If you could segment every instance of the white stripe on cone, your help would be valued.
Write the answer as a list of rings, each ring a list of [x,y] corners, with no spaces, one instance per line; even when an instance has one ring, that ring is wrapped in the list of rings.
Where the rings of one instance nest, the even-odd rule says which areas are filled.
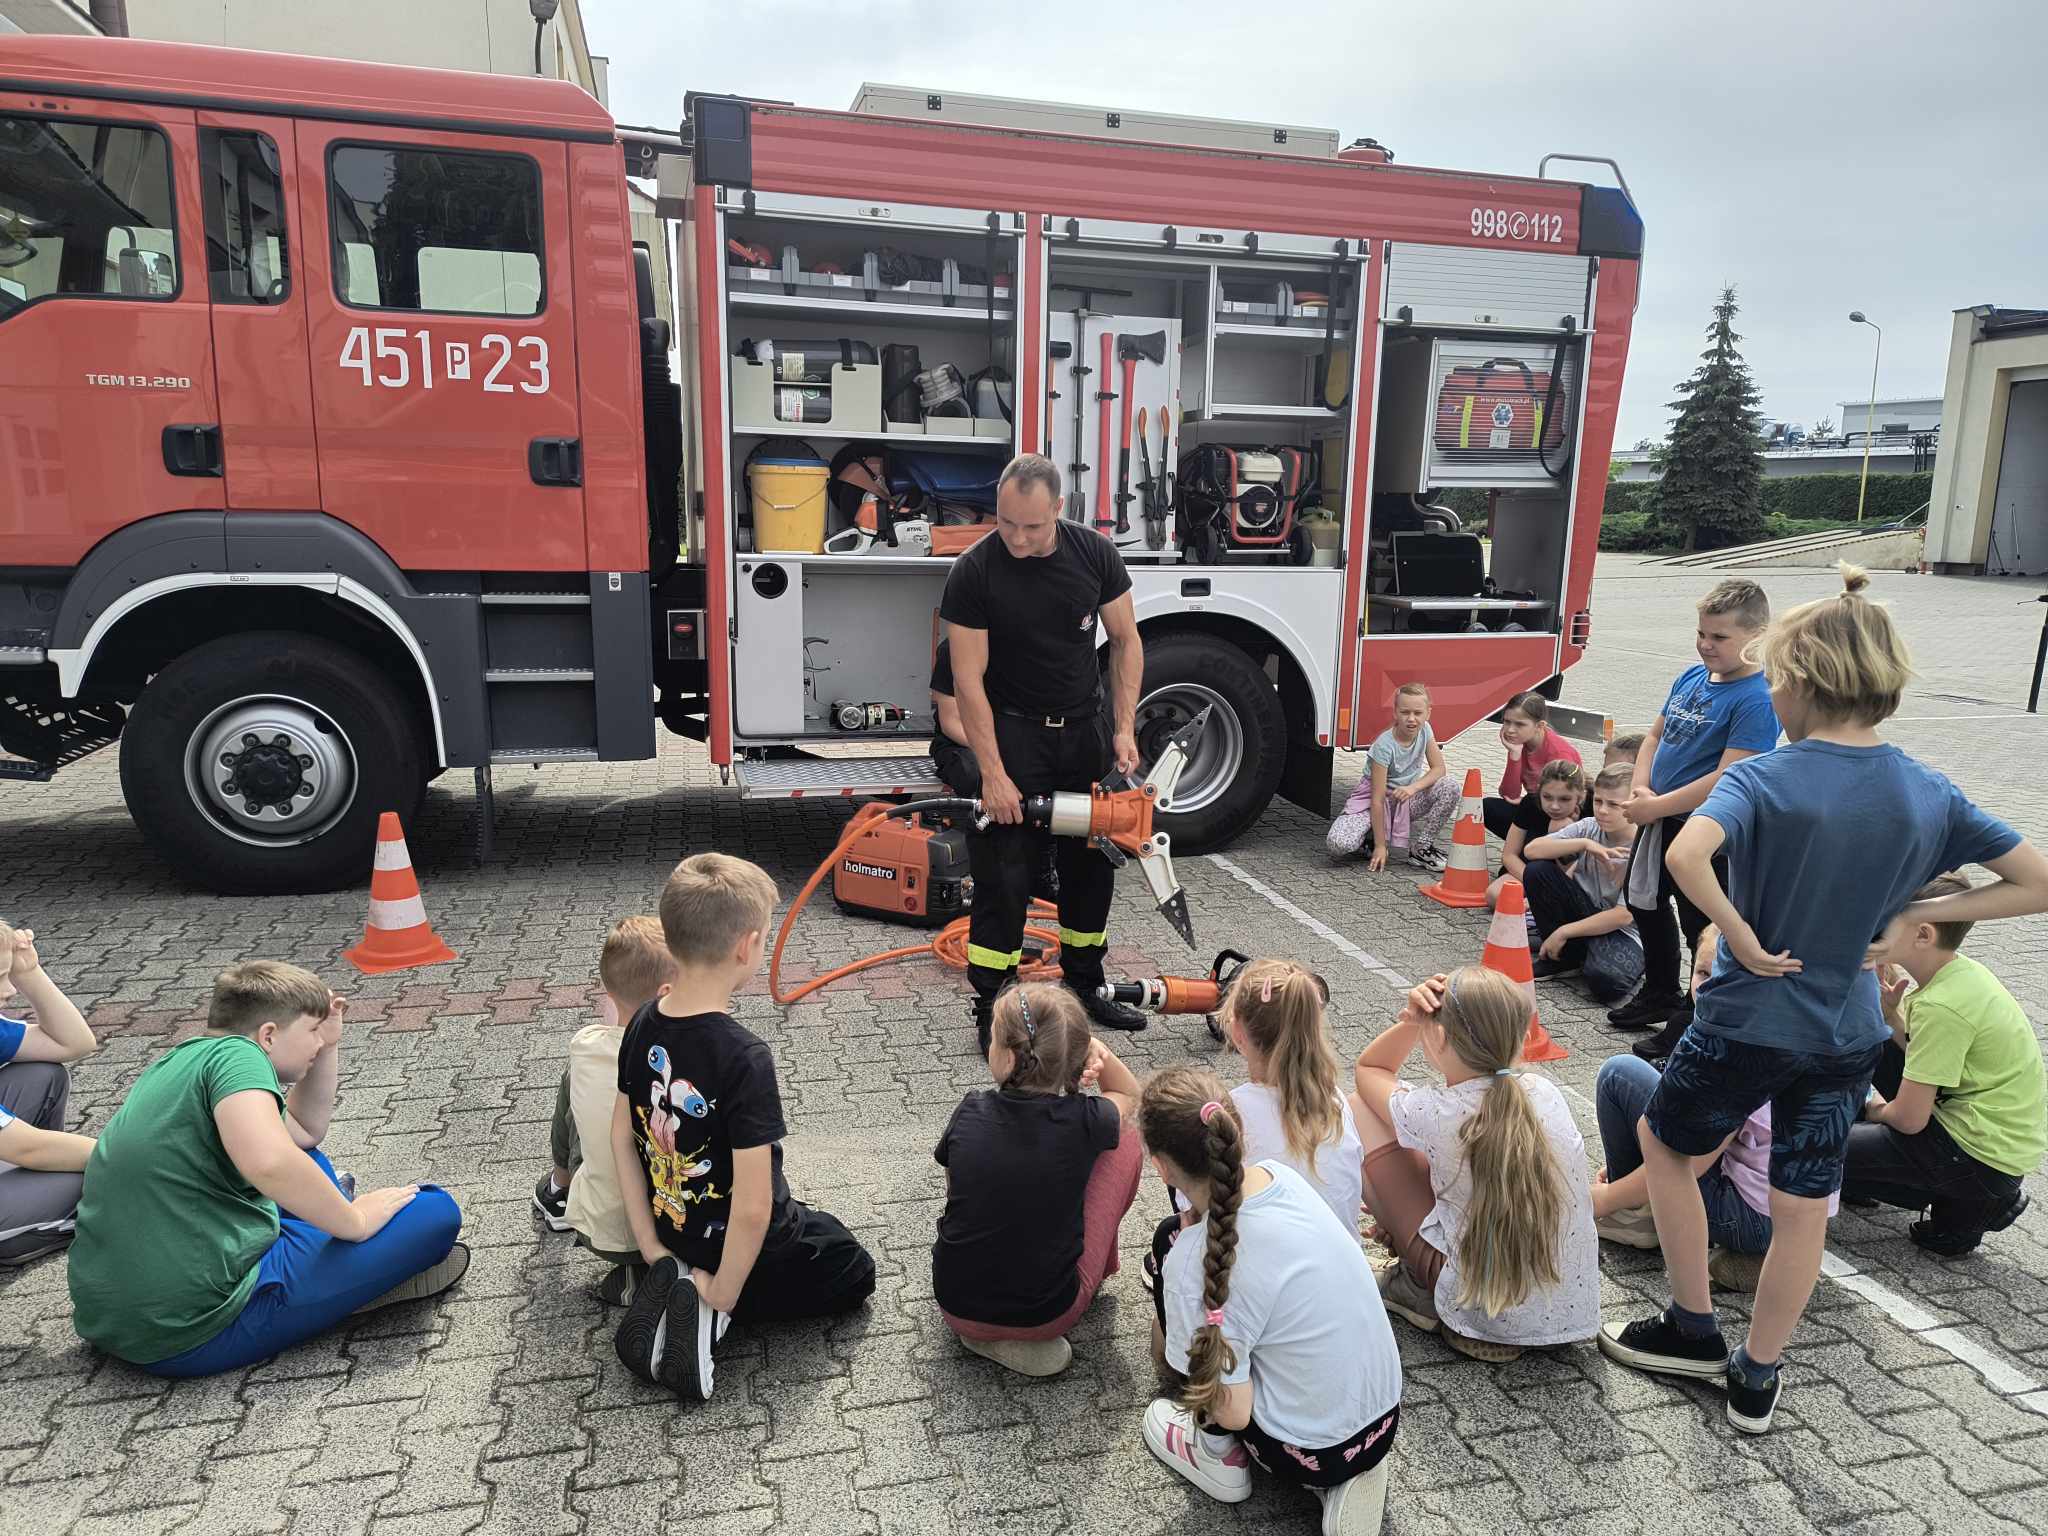
[[[1512,951],[1518,947],[1527,950],[1527,930],[1524,914],[1520,911],[1510,912],[1497,909],[1492,918],[1485,943],[1489,947]]]
[[[1484,841],[1461,841],[1454,838],[1448,859],[1447,869],[1476,870],[1483,872],[1488,868]]]
[[[395,931],[424,926],[427,920],[422,899],[416,896],[394,900],[372,899],[369,904],[368,924],[371,928]]]
[[[373,871],[389,871],[407,869],[411,867],[406,845],[402,837],[390,840],[378,840],[374,852]]]

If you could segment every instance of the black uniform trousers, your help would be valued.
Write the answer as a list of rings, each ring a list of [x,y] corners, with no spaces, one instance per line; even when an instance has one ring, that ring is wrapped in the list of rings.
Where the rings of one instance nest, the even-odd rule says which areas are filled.
[[[1014,977],[1022,957],[1023,930],[1035,880],[1050,834],[1023,826],[994,824],[968,841],[974,888],[968,951],[970,979],[979,1001],[985,1005]],[[1100,712],[1068,718],[1063,726],[1048,725],[1043,718],[995,712],[996,742],[1006,771],[1024,798],[1063,790],[1083,793],[1108,773],[1112,760],[1112,736],[1108,720]],[[1081,837],[1051,838],[1057,867],[1061,968],[1067,984],[1088,996],[1101,986],[1115,869]]]

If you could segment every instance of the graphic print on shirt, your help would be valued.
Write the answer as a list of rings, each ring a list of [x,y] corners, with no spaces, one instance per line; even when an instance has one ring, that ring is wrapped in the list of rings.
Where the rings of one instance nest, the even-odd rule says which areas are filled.
[[[1673,746],[1692,741],[1711,720],[1709,681],[1704,675],[1681,697],[1668,701],[1664,713],[1664,741]]]
[[[701,1141],[692,1149],[687,1138],[681,1145],[688,1150],[678,1151],[677,1134],[694,1121],[703,1121],[715,1106],[687,1079],[674,1076],[667,1050],[657,1042],[648,1049],[648,1065],[654,1076],[649,1092],[649,1103],[635,1108],[646,1149],[651,1200],[657,1215],[665,1215],[679,1232],[688,1228],[687,1205],[728,1198],[706,1179],[714,1166],[707,1156],[709,1141]]]

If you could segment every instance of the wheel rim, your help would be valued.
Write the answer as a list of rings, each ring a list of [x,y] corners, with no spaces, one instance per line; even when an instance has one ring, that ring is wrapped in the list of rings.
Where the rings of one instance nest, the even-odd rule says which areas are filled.
[[[1206,707],[1212,709],[1210,720],[1179,780],[1170,804],[1160,807],[1165,813],[1186,814],[1202,810],[1221,798],[1236,779],[1244,761],[1244,732],[1238,712],[1225,696],[1206,686],[1193,683],[1175,683],[1143,696],[1136,712],[1136,736],[1142,762],[1154,764],[1174,733]]]
[[[357,757],[349,740],[331,718],[299,699],[266,695],[238,698],[216,708],[190,736],[185,765],[185,782],[195,805],[226,835],[259,848],[307,843],[335,824],[352,806],[358,785]]]

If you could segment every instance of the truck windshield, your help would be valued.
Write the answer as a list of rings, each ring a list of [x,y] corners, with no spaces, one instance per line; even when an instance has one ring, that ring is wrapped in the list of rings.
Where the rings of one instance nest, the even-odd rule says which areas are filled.
[[[0,318],[40,300],[69,296],[104,296],[137,299],[168,299],[179,291],[169,150],[161,133],[134,125],[53,120],[0,114]]]

